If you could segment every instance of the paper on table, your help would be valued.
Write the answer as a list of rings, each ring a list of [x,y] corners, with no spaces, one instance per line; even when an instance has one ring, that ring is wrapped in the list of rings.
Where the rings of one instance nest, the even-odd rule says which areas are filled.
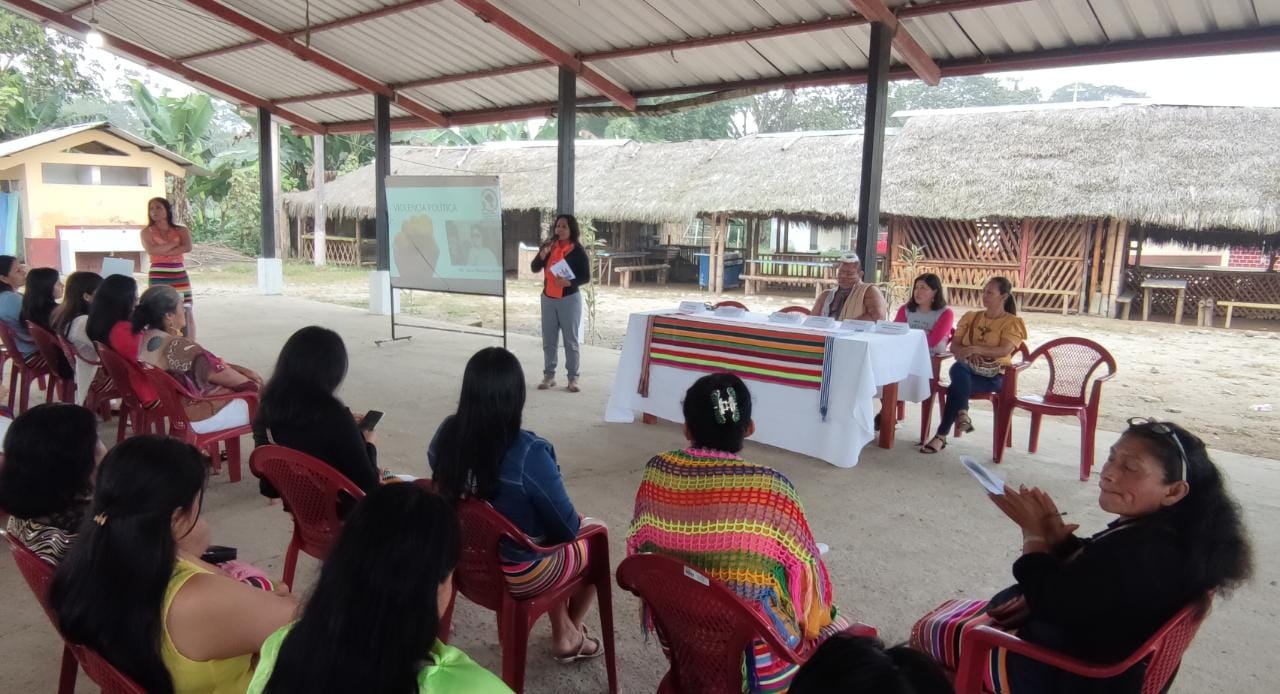
[[[576,276],[564,259],[562,259],[551,265],[550,272],[556,276],[568,280],[573,280]]]
[[[1003,495],[1004,482],[979,464],[972,458],[968,456],[961,456],[960,461],[962,464],[979,483],[992,494],[999,495]]]

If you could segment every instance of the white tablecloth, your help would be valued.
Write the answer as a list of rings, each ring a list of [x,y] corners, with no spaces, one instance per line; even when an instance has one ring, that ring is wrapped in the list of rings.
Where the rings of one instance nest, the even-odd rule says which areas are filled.
[[[752,394],[754,430],[753,440],[821,459],[840,467],[856,466],[861,449],[875,438],[873,400],[879,386],[899,382],[899,399],[918,402],[928,396],[932,367],[924,331],[912,330],[903,335],[839,332],[833,348],[834,367],[831,374],[828,416],[824,422],[819,413],[819,390],[751,380],[746,381]],[[632,313],[605,415],[606,422],[633,422],[638,414],[646,413],[675,422],[683,422],[682,401],[687,388],[707,372],[651,365],[648,398],[636,392],[641,375],[647,319],[652,315],[672,315],[670,310]],[[803,330],[768,323],[766,315],[749,313],[736,320],[707,315],[682,317],[728,325],[743,323],[783,330]]]

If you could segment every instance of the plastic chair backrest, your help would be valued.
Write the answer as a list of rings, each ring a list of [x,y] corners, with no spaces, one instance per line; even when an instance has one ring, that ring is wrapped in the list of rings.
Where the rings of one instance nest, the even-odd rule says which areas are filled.
[[[1063,337],[1046,342],[1024,359],[1031,363],[1043,356],[1049,368],[1049,381],[1043,397],[1046,403],[1075,406],[1084,406],[1086,389],[1095,371],[1105,365],[1109,374],[1114,374],[1117,368],[1115,360],[1105,348],[1093,341],[1077,337]]]
[[[149,385],[145,376],[137,365],[136,360],[130,359],[121,355],[109,346],[99,342],[95,342],[95,346],[102,364],[117,387],[122,394],[144,405],[150,405],[150,398],[143,400],[151,394],[146,392],[140,393],[139,389],[144,383]]]
[[[185,394],[189,396],[179,383],[166,372],[150,364],[138,362],[137,367],[148,382],[159,401],[158,412],[169,420],[171,436],[176,432],[179,437],[185,432],[191,431],[191,421],[180,395]]]
[[[28,321],[27,327],[38,352],[42,355],[49,366],[49,371],[55,375],[65,378],[74,377],[74,360],[68,360],[66,354],[62,351],[54,334],[45,328]]]
[[[780,312],[785,313],[800,313],[806,315],[810,315],[811,313],[810,309],[802,306],[788,306],[780,309]]]
[[[68,644],[79,663],[89,677],[100,687],[103,694],[147,694],[145,689],[114,667],[96,652],[86,646],[75,644]]]
[[[17,348],[17,338],[12,326],[3,321],[0,321],[0,344],[2,344],[9,356],[17,362],[23,362],[23,353]]]
[[[742,691],[742,657],[755,638],[763,639],[779,658],[795,663],[803,662],[803,658],[785,644],[767,621],[736,593],[719,581],[674,558],[656,554],[638,554],[625,558],[617,569],[616,578],[621,587],[637,595],[645,604],[669,655],[676,691],[705,693]]]
[[[338,515],[339,494],[344,493],[355,499],[362,499],[366,493],[327,463],[299,451],[278,445],[265,445],[255,449],[249,459],[250,470],[256,475],[265,479],[277,490],[293,517],[300,540],[309,553],[324,555],[340,534],[343,524]]]
[[[458,504],[458,516],[462,534],[462,554],[455,571],[455,580],[459,590],[470,600],[490,610],[498,610],[508,589],[508,585],[502,571],[499,546],[504,538],[522,549],[538,549],[514,524],[485,501],[473,498],[464,498]]]
[[[1182,659],[1211,608],[1213,593],[1208,593],[1204,598],[1194,601],[1176,614],[1149,642],[1152,654],[1148,663],[1142,690],[1142,694],[1162,694],[1178,670]]]
[[[57,620],[49,603],[49,591],[56,566],[40,557],[12,535],[6,535],[10,545],[13,556],[20,572],[48,617],[56,628]]]

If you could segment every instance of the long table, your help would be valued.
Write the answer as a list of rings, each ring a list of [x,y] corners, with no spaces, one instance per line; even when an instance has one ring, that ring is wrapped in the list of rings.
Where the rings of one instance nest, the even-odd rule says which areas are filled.
[[[745,378],[752,395],[753,417],[756,428],[752,440],[817,458],[842,468],[856,466],[862,448],[876,438],[873,401],[880,388],[883,402],[880,446],[892,447],[897,399],[919,402],[928,396],[932,368],[925,333],[916,329],[900,335],[869,333],[815,331],[769,323],[766,315],[749,313],[734,319],[705,314],[683,316],[668,310],[632,313],[604,419],[608,422],[634,422],[637,416],[683,422],[682,403],[686,389],[707,372],[658,364],[648,364],[647,396],[638,392],[646,362],[646,334],[650,316],[668,316],[712,326],[731,335],[735,326],[810,335],[817,333],[834,337],[827,367],[829,396],[826,420],[820,414],[820,391],[815,389]]]

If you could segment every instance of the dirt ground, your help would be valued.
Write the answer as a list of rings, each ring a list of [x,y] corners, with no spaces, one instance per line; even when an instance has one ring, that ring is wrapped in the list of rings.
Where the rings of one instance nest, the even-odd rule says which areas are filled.
[[[1280,460],[1280,321],[1235,321],[1231,330],[1177,326],[1154,319],[1150,322],[1036,312],[1025,315],[1032,347],[1059,336],[1083,336],[1102,344],[1117,360],[1118,374],[1104,386],[1100,428],[1113,431],[1122,430],[1128,417],[1147,416],[1177,421],[1203,436],[1211,447]],[[631,312],[677,305],[680,300],[739,300],[755,311],[769,312],[788,305],[812,306],[811,294],[743,296],[739,289],[714,297],[692,285],[657,286],[642,283],[625,290],[617,286],[596,286],[594,318],[590,323],[589,344],[619,349]],[[495,330],[502,328],[502,300],[479,297],[407,291],[402,299],[403,322],[412,323],[414,316]],[[349,268],[316,268],[301,264],[286,264],[286,293],[348,306],[367,306],[368,272]],[[256,292],[256,267],[250,263],[210,263],[192,272],[197,297]],[[525,280],[508,282],[507,315],[509,332],[539,335],[539,282]],[[1047,381],[1047,369],[1039,365],[1023,374],[1021,392],[1038,392]]]

